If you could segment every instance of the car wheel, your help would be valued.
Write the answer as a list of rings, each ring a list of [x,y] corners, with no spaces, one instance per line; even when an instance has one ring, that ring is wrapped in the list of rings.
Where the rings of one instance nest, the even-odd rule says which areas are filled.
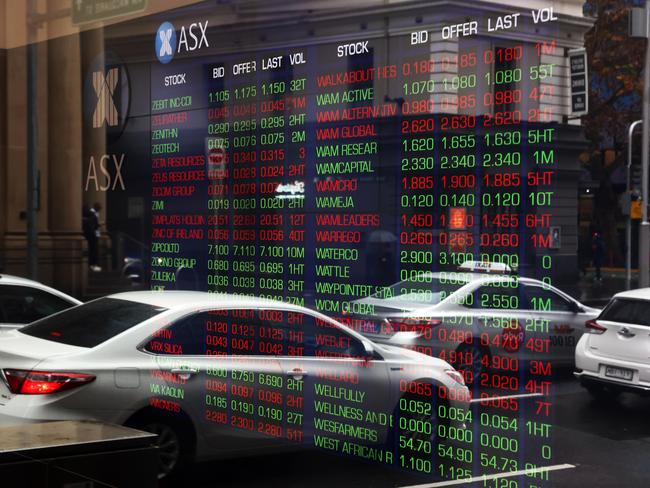
[[[595,384],[586,384],[585,387],[594,400],[602,402],[614,401],[620,395],[620,391],[606,387],[606,386]]]
[[[158,451],[158,478],[163,479],[177,472],[189,462],[191,447],[191,442],[188,436],[177,423],[164,419],[150,418],[152,419],[143,419],[130,426],[143,431],[152,433],[158,436],[155,444]]]
[[[466,358],[466,360],[457,360],[457,364],[454,365],[455,369],[460,372],[463,376],[467,385],[472,385],[478,382],[482,373],[487,372],[489,368],[485,365],[489,364],[490,355],[488,350],[484,347],[476,343],[462,343],[457,349],[457,356]]]

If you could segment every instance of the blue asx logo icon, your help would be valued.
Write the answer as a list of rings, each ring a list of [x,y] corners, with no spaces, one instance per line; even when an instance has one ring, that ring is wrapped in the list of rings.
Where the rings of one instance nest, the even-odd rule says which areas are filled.
[[[173,59],[177,43],[176,32],[174,26],[169,22],[164,22],[159,26],[156,37],[155,44],[156,54],[159,61],[163,64],[167,64]]]

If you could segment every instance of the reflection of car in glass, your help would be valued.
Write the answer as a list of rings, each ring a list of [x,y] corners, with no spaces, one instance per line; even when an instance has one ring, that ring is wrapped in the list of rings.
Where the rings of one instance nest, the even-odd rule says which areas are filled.
[[[395,445],[396,434],[405,446],[409,435],[424,443],[427,432],[396,430],[393,415],[420,414],[412,423],[420,426],[425,419],[433,422],[439,405],[445,405],[447,418],[462,419],[470,397],[460,374],[444,361],[398,347],[380,346],[325,316],[305,308],[264,299],[193,292],[130,292],[99,299],[8,333],[0,341],[0,368],[5,383],[0,382],[0,423],[56,419],[95,419],[132,426],[158,433],[162,474],[193,458],[227,457],[310,443],[326,449],[355,444],[348,450],[363,457],[369,443],[379,456],[383,451],[375,445]],[[413,406],[413,412],[400,412],[401,405]],[[402,421],[399,426],[408,429],[409,421]]]
[[[554,287],[537,280],[503,273],[504,269],[498,268],[495,274],[492,268],[482,267],[460,272],[430,272],[416,273],[409,279],[397,283],[369,297],[356,301],[367,309],[375,310],[370,319],[382,321],[375,329],[378,333],[364,335],[380,343],[398,344],[448,361],[464,374],[467,382],[472,383],[475,377],[493,368],[504,369],[493,363],[509,357],[525,361],[536,359],[553,360],[553,365],[573,365],[575,347],[584,331],[584,322],[598,316],[599,310],[586,306]]]
[[[596,319],[587,322],[585,333],[578,344],[575,355],[576,371],[575,375],[591,394],[598,398],[613,398],[622,391],[630,391],[638,393],[650,393],[650,288],[622,292],[615,295]]]
[[[10,275],[2,274],[0,278],[0,330],[17,328],[34,321],[77,305],[83,303],[74,298],[38,282]]]

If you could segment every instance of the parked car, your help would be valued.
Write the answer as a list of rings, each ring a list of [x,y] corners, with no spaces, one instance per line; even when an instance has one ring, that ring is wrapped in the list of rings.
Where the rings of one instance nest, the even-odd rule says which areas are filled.
[[[19,277],[4,274],[0,274],[0,330],[17,328],[34,321],[77,305],[81,304],[82,302],[57,290],[35,281]]]
[[[492,265],[480,262],[467,262],[458,271],[418,273],[371,296],[356,301],[357,307],[370,311],[365,317],[378,323],[373,333],[364,335],[379,343],[397,344],[449,361],[464,375],[467,383],[472,383],[483,375],[483,383],[491,383],[487,372],[492,368],[495,358],[515,358],[521,361],[540,360],[552,361],[554,366],[573,366],[575,348],[584,331],[585,322],[596,317],[601,311],[584,305],[560,290],[539,280],[508,274],[510,270],[503,265]]]
[[[601,399],[614,399],[622,390],[641,394],[650,393],[650,288],[644,288],[615,294],[598,317],[586,323],[586,332],[579,342],[575,352],[576,376],[584,387],[595,397]]]
[[[70,419],[92,419],[131,426],[158,434],[161,477],[193,459],[221,458],[314,444],[327,450],[353,442],[352,452],[361,453],[385,444],[395,445],[395,436],[416,438],[418,442],[431,442],[437,431],[431,427],[408,430],[409,422],[392,421],[395,415],[412,418],[415,426],[437,416],[437,406],[444,404],[448,417],[461,427],[469,404],[469,393],[460,374],[444,361],[401,348],[376,344],[326,316],[306,308],[265,299],[194,292],[127,292],[98,299],[8,333],[0,340],[0,423]],[[405,400],[410,412],[400,411],[400,400]]]

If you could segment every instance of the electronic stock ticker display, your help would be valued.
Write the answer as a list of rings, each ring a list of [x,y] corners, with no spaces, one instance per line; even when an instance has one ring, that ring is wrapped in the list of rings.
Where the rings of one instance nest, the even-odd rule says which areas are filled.
[[[204,36],[203,51],[150,63],[150,281],[152,289],[195,289],[268,298],[312,308],[381,343],[397,338],[418,337],[399,345],[449,362],[462,373],[470,391],[467,398],[448,398],[453,393],[419,380],[414,372],[396,380],[364,360],[361,344],[335,329],[325,320],[293,311],[254,310],[214,311],[200,316],[200,347],[173,324],[153,338],[150,347],[175,364],[193,362],[178,356],[205,356],[203,389],[197,397],[187,389],[187,382],[171,375],[151,379],[152,407],[178,412],[188,401],[201,410],[205,425],[236,443],[238,435],[260,444],[303,444],[448,480],[508,471],[531,470],[524,476],[484,480],[484,486],[530,487],[548,484],[549,473],[533,469],[554,464],[550,399],[556,358],[567,354],[576,341],[551,315],[565,305],[551,292],[559,237],[553,234],[558,182],[557,142],[567,81],[565,52],[552,38],[518,35],[539,26],[554,34],[557,17],[545,9],[520,14],[482,15],[456,22],[439,19],[437,28],[416,27],[395,34],[365,37],[358,30],[339,38],[214,53],[209,22],[199,23]],[[473,261],[501,266],[504,277],[464,294],[456,292],[482,271],[462,266]],[[284,375],[288,368],[308,366],[316,358],[350,359],[299,378]],[[451,296],[462,312],[404,317],[404,312],[436,305]],[[174,29],[174,46],[191,43],[191,25]],[[535,279],[538,286],[522,287],[522,276]],[[379,407],[382,395],[395,401],[393,407]],[[234,368],[218,360],[226,356],[239,364]]]

